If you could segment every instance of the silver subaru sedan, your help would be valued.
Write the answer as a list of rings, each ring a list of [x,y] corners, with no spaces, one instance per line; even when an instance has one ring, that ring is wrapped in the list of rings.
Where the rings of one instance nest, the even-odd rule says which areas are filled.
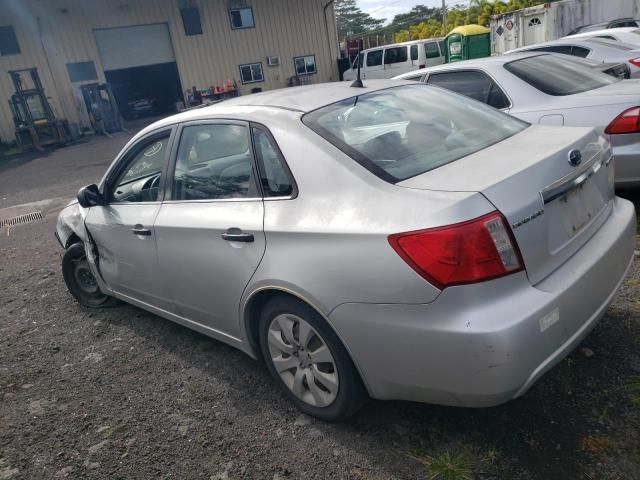
[[[76,201],[60,212],[56,234],[65,251],[61,268],[70,293],[85,307],[106,307],[125,301],[229,344],[265,362],[273,378],[301,411],[328,421],[344,420],[369,398],[406,400],[472,407],[496,405],[524,394],[537,379],[569,353],[599,321],[623,281],[632,259],[636,225],[633,204],[614,196],[614,164],[609,143],[591,128],[533,126],[461,95],[423,84],[382,80],[366,82],[364,89],[338,83],[279,90],[245,97],[166,118],[144,129],[125,146],[99,184],[82,188]]]

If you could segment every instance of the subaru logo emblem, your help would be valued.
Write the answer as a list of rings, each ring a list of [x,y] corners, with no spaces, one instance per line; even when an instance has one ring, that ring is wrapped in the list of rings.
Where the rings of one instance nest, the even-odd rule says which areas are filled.
[[[569,164],[575,167],[576,167],[581,164],[582,160],[582,155],[580,151],[574,149],[569,152],[568,156],[568,160]]]

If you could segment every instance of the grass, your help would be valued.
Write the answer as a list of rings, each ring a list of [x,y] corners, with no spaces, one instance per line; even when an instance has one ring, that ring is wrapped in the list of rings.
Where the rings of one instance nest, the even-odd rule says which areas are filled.
[[[582,451],[588,452],[595,453],[605,452],[611,450],[612,446],[613,446],[610,438],[604,435],[587,435],[581,439],[580,443]]]
[[[416,452],[407,454],[408,457],[423,465],[426,471],[426,479],[431,480],[472,480],[472,459],[470,453],[465,450],[458,452],[445,451],[432,456],[430,456]]]
[[[629,399],[633,405],[640,408],[640,377],[634,377],[630,382],[625,385],[624,389],[627,394]]]

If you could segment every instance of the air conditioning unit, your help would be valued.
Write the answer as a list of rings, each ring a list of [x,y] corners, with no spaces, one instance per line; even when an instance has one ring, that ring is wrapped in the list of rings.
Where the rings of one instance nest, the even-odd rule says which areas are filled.
[[[280,65],[280,57],[278,56],[268,56],[267,58],[267,62],[268,66],[276,66]]]

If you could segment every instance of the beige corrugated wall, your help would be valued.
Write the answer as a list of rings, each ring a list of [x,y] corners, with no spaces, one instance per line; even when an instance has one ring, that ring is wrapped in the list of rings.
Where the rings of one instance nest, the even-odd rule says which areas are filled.
[[[87,113],[80,96],[80,85],[91,82],[70,82],[65,65],[72,62],[94,61],[100,82],[104,82],[104,74],[92,29],[163,23],[168,24],[183,91],[194,85],[199,88],[221,84],[228,79],[236,79],[242,94],[249,94],[251,87],[261,87],[265,90],[284,87],[289,77],[295,75],[293,60],[295,56],[315,54],[318,73],[309,76],[308,81],[314,83],[338,80],[336,62],[338,54],[333,5],[324,10],[330,0],[189,0],[188,4],[199,6],[203,35],[185,36],[179,8],[180,0],[0,0],[0,26],[12,25],[15,29],[21,54],[0,56],[0,140],[12,142],[14,125],[8,103],[14,89],[7,72],[14,69],[36,67],[55,113],[71,122],[88,125]],[[230,28],[228,6],[239,4],[253,8],[255,28],[236,30]],[[240,85],[239,64],[262,62],[265,82]],[[280,56],[281,65],[273,67],[267,66],[266,56]]]

